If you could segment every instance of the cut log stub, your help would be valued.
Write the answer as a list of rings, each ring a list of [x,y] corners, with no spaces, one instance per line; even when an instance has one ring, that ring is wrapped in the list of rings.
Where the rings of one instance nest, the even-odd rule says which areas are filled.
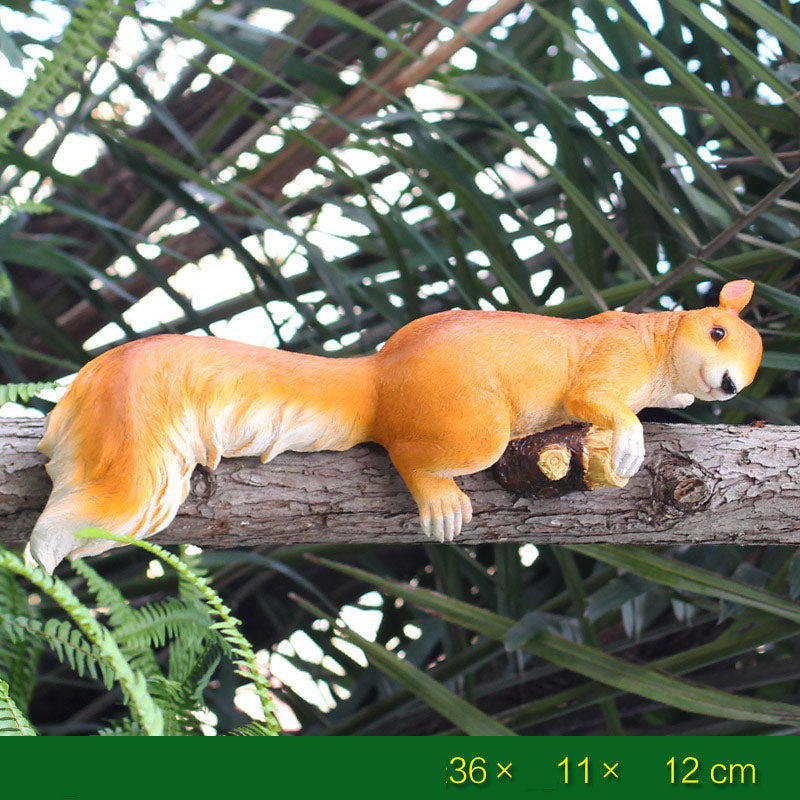
[[[614,474],[611,459],[612,431],[582,424],[574,424],[556,428],[511,441],[503,455],[495,465],[494,472],[499,483],[508,490],[523,496],[539,498],[556,497],[570,492],[609,487],[624,487],[629,480]]]

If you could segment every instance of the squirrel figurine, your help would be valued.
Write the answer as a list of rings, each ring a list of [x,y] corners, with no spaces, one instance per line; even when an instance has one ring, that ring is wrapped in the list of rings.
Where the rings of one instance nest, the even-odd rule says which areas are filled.
[[[116,545],[108,540],[75,538],[74,532],[89,525],[144,539],[169,526],[189,490],[191,474],[198,463],[214,470],[222,457],[258,455],[265,464],[284,451],[345,450],[367,440],[383,445],[416,501],[423,531],[438,542],[452,541],[472,516],[471,502],[453,479],[488,468],[500,458],[510,440],[575,421],[611,430],[613,470],[622,478],[636,473],[644,458],[643,428],[636,415],[643,407],[684,408],[696,399],[727,400],[752,382],[762,357],[762,341],[757,331],[738,317],[754,293],[752,281],[738,279],[723,286],[718,307],[639,314],[611,310],[579,321],[507,311],[452,310],[420,318],[399,329],[375,355],[345,359],[315,356],[190,335],[159,335],[118,346],[86,364],[48,417],[40,450],[50,458],[47,467],[54,490],[31,535],[30,554],[51,573],[64,557],[98,554]]]

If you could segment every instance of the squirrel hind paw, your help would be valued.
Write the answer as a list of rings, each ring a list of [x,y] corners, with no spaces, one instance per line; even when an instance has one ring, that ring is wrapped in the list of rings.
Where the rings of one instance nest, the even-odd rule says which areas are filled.
[[[433,498],[432,500],[421,502],[419,506],[420,514],[420,522],[423,532],[429,537],[440,543],[451,542],[460,534],[464,524],[469,523],[472,518],[472,508],[470,500],[466,495],[459,491],[458,495]]]

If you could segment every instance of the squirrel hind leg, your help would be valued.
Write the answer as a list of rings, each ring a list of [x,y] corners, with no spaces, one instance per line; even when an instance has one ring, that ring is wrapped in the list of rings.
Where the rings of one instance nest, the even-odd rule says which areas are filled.
[[[463,525],[469,523],[472,518],[472,505],[467,495],[460,489],[452,478],[439,475],[419,467],[417,450],[420,445],[401,445],[390,448],[389,453],[396,468],[405,482],[418,506],[421,527],[426,535],[440,543],[451,542],[460,534]]]

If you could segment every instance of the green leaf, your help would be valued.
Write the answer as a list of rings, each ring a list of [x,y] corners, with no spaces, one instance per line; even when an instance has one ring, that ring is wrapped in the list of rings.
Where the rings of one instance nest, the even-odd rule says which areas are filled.
[[[27,712],[31,697],[38,678],[38,667],[43,645],[40,640],[34,633],[23,633],[13,637],[0,635],[0,675],[4,676],[10,686],[10,695],[23,714]],[[21,618],[37,624],[40,616],[40,609],[28,602],[27,594],[23,592],[21,586],[10,571],[0,569],[0,634],[5,620]]]
[[[796,626],[781,620],[759,624],[742,617],[741,625],[735,624],[715,640],[657,660],[650,665],[654,668],[677,674],[688,672],[747,653],[760,646],[780,641],[797,634]],[[568,714],[619,695],[619,691],[595,682],[586,684],[553,694],[525,705],[502,716],[503,721],[508,725],[535,724]]]
[[[12,36],[0,25],[0,52],[7,60],[12,68],[18,69],[22,69],[23,65],[24,54],[17,45]]]
[[[588,605],[585,613],[590,619],[597,620],[609,613],[618,609],[625,603],[641,595],[653,587],[648,581],[635,575],[622,574],[598,590],[588,598]]]
[[[16,641],[27,635],[34,636],[46,644],[61,663],[68,665],[79,677],[86,675],[102,681],[108,690],[114,684],[114,670],[100,649],[87,640],[82,633],[67,620],[51,618],[44,622],[26,617],[17,617],[0,621],[10,636],[12,641]]]
[[[800,551],[798,551],[791,560],[787,576],[789,595],[793,599],[800,597]]]
[[[129,13],[129,4],[124,0],[86,0],[83,4],[74,9],[69,24],[62,34],[60,43],[50,60],[43,60],[22,95],[0,120],[0,149],[7,147],[12,132],[21,127],[35,121],[34,111],[49,110],[60,92],[67,89],[76,82],[72,76],[75,70],[74,64],[82,59],[85,64],[93,54],[105,55],[99,39],[114,36],[122,16]]]
[[[761,366],[775,369],[791,371],[800,371],[800,354],[768,350],[763,353]]]
[[[772,34],[796,54],[800,54],[800,28],[784,15],[776,11],[761,0],[730,0],[731,5],[735,6],[744,14],[750,17],[754,20],[768,32]]]
[[[292,594],[294,601],[311,614],[326,619],[335,626],[335,630],[364,651],[370,663],[395,680],[449,720],[467,735],[502,736],[511,736],[515,733],[499,723],[402,658],[379,645],[363,637],[342,622],[338,622],[309,602]]]
[[[234,657],[233,663],[239,673],[253,681],[269,728],[276,736],[281,728],[275,718],[269,683],[258,667],[252,646],[239,631],[240,621],[233,616],[230,610],[204,577],[191,569],[183,560],[154,543],[112,533],[106,530],[87,527],[75,533],[77,538],[94,538],[105,539],[135,546],[156,556],[174,569],[182,580],[196,591],[197,596],[217,619],[209,627],[218,633],[230,646]]]
[[[646,667],[635,665],[592,648],[567,641],[548,632],[540,632],[523,645],[521,649],[610,686],[655,700],[690,712],[732,719],[744,719],[775,724],[796,725],[800,718],[800,708],[784,703],[775,703],[743,697],[715,689],[701,687]],[[366,571],[320,558],[312,558],[316,562],[358,579],[472,630],[498,640],[504,640],[513,626],[514,621],[470,604],[422,588],[413,588],[398,582],[381,578]]]
[[[104,187],[99,184],[89,182],[78,177],[66,174],[56,169],[51,163],[18,150],[9,150],[2,153],[3,164],[13,165],[24,171],[34,171],[44,176],[51,178],[55,183],[74,187],[82,191],[95,193],[103,191]]]
[[[27,564],[5,548],[0,545],[0,566],[26,579],[54,601],[66,612],[88,641],[95,647],[100,657],[106,661],[123,690],[124,697],[144,729],[150,735],[161,735],[163,731],[163,716],[147,691],[144,676],[132,667],[124,657],[107,628],[101,625],[87,607],[83,605],[64,582],[48,574],[40,567]]]
[[[760,588],[764,588],[768,586],[770,574],[746,561],[741,561],[731,575],[732,579],[746,584]],[[720,621],[741,616],[744,609],[741,605],[724,600],[720,605]]]
[[[795,622],[800,623],[800,604],[776,595],[771,592],[748,585],[686,563],[670,559],[644,548],[618,545],[568,545],[571,550],[631,572],[643,578],[680,590],[729,601],[760,610]]]
[[[642,93],[628,80],[620,76],[606,66],[602,59],[590,50],[585,49],[571,27],[537,3],[535,7],[545,20],[563,32],[579,49],[581,57],[606,77],[630,105],[634,112],[656,141],[663,141],[668,147],[681,154],[699,177],[722,198],[737,211],[741,211],[741,204],[730,188],[698,155],[694,148],[690,147],[662,118]]]
[[[653,36],[614,0],[602,0],[606,5],[616,10],[624,22],[641,42],[645,44],[667,68],[672,76],[678,81],[697,99],[710,110],[716,120],[753,153],[759,155],[765,163],[770,165],[780,174],[785,175],[786,171],[781,163],[774,155],[770,147],[733,112],[726,103],[704,85],[702,81],[689,71],[681,60]]]
[[[513,651],[519,649],[530,639],[535,635],[543,631],[548,631],[574,642],[580,642],[581,638],[580,626],[576,618],[539,611],[532,611],[527,613],[511,627],[505,637],[504,642],[507,651]]]
[[[8,402],[14,402],[19,401],[24,402],[28,401],[37,394],[45,390],[56,388],[57,384],[54,382],[37,382],[31,383],[10,384],[0,385],[0,406]]]
[[[782,79],[780,67],[789,65],[780,65],[777,74],[766,66],[732,34],[716,25],[690,0],[666,0],[676,8],[696,25],[707,33],[718,44],[725,47],[749,72],[772,88],[795,113],[800,115],[800,103],[791,84]]]

